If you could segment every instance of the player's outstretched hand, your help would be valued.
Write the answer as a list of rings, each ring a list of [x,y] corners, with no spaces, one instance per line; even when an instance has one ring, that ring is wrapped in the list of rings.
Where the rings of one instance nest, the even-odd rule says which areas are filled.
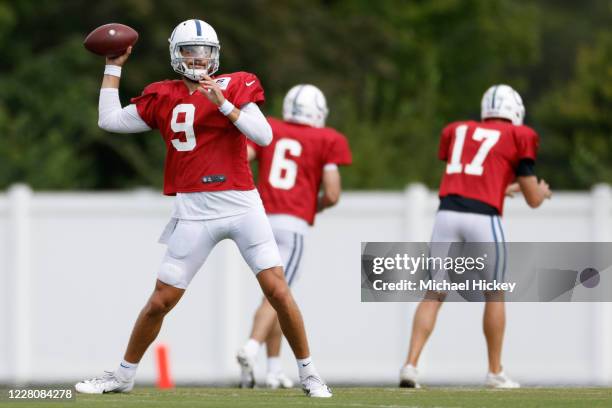
[[[110,57],[106,57],[106,64],[109,65],[113,65],[122,66],[127,60],[132,51],[132,46],[129,46],[124,54],[121,55],[117,57],[112,58]]]
[[[515,182],[507,186],[505,193],[506,196],[510,197],[514,197],[514,193],[515,194],[521,191],[520,186],[518,182]]]
[[[549,185],[545,180],[541,179],[539,182],[539,186],[540,190],[546,199],[550,199],[552,195],[552,192]]]
[[[218,106],[221,106],[225,100],[225,98],[218,84],[209,76],[205,74],[204,80],[200,81],[200,87],[197,89],[204,95],[213,103]]]

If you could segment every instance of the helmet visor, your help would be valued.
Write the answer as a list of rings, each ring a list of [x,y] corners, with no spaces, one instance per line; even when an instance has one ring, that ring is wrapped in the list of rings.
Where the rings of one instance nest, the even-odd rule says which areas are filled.
[[[179,51],[182,57],[185,58],[208,59],[213,56],[213,47],[206,45],[198,45],[193,44],[193,45],[179,45]]]
[[[193,44],[191,45],[179,45],[178,50],[182,61],[186,66],[187,69],[192,70],[204,70],[208,72],[212,66],[217,54],[217,49],[211,46],[205,45],[199,45]]]

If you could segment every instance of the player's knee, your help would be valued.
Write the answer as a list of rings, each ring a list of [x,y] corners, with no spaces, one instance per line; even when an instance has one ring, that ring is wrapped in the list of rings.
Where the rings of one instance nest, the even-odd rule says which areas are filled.
[[[162,296],[157,296],[153,295],[149,300],[145,308],[145,312],[147,316],[151,317],[155,317],[164,316],[173,308],[174,303],[169,299],[167,299]]]
[[[276,309],[279,307],[285,307],[290,303],[292,298],[290,290],[286,283],[280,282],[273,286],[266,294],[267,299],[272,305]]]
[[[503,291],[485,291],[484,293],[485,301],[488,302],[504,302],[505,298],[504,293]]]
[[[442,303],[446,300],[447,294],[446,292],[434,291],[428,291],[425,295],[424,300],[432,303],[429,304],[438,308],[441,307]]]

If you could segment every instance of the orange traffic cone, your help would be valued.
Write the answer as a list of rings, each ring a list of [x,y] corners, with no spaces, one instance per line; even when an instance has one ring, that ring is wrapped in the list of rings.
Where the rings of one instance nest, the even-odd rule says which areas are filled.
[[[158,375],[157,384],[158,389],[169,389],[175,387],[171,377],[169,368],[168,347],[164,344],[158,344],[156,347],[156,358]]]

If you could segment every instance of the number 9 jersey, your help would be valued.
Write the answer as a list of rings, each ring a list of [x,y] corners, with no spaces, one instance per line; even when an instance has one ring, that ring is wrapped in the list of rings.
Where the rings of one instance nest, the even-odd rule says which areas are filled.
[[[159,129],[165,141],[167,150],[164,175],[164,194],[170,195],[193,192],[238,190],[251,190],[255,188],[251,171],[247,161],[246,148],[246,138],[227,117],[220,113],[217,107],[198,91],[190,92],[182,80],[169,80],[151,84],[145,88],[141,96],[131,99],[136,106],[139,115],[151,129]],[[264,92],[258,79],[254,74],[244,72],[219,75],[214,78],[226,98],[238,108],[248,103],[264,103]]]
[[[526,126],[516,126],[509,122],[488,120],[483,122],[465,121],[451,123],[442,132],[439,149],[439,159],[448,162],[441,182],[439,194],[440,198],[451,195],[456,195],[466,198],[480,201],[496,209],[502,215],[506,188],[516,178],[516,171],[520,161],[524,159],[535,161],[539,144],[539,137],[534,130]]]
[[[319,128],[283,121],[273,118],[267,118],[273,130],[273,139],[270,145],[264,147],[248,142],[254,148],[259,166],[258,182],[257,187],[263,202],[267,214],[285,214],[298,217],[313,225],[315,217],[319,190],[325,165],[331,164],[340,165],[348,165],[352,162],[352,158],[349,146],[345,136],[331,128]]]

